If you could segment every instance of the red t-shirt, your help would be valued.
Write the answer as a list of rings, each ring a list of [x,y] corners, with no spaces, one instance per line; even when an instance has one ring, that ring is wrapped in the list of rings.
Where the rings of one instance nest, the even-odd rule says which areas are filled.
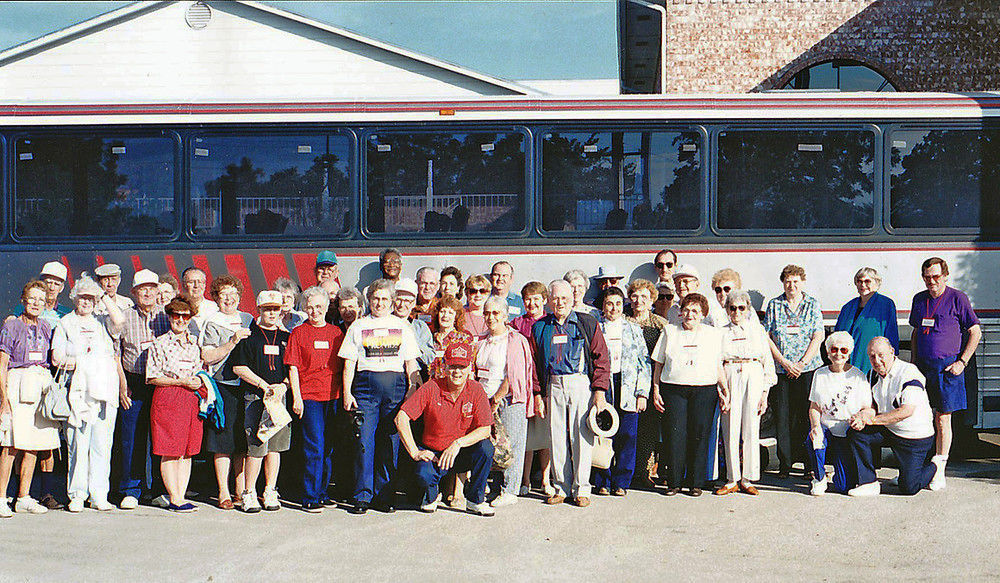
[[[439,381],[431,379],[416,390],[402,405],[402,409],[412,420],[424,416],[423,446],[434,451],[443,451],[457,439],[480,427],[492,425],[493,419],[491,407],[482,386],[475,380],[468,380],[465,387],[455,400],[451,400],[444,380]]]
[[[339,327],[329,324],[318,328],[307,322],[294,328],[289,339],[284,358],[286,365],[297,367],[302,398],[317,401],[327,401],[340,398],[342,393],[342,382],[343,360],[337,354],[345,336]]]

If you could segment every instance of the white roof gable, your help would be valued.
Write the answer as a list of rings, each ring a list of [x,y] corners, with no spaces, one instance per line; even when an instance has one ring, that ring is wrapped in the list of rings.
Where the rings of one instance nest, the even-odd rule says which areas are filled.
[[[212,18],[205,28],[195,30],[185,22],[185,14],[192,2],[140,2],[0,53],[0,100],[10,103],[90,102],[305,101],[434,97],[508,96],[534,93],[530,89],[411,52],[268,6],[251,2],[205,2],[212,8]]]

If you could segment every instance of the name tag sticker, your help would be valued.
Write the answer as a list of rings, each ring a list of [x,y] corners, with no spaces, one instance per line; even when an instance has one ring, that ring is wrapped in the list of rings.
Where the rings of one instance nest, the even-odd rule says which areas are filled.
[[[934,327],[935,323],[935,318],[923,318],[921,324],[922,327],[930,328]]]
[[[44,353],[36,351],[31,351],[33,352],[28,352],[27,357],[29,361],[40,361],[44,360]]]
[[[388,330],[386,329],[377,329],[373,331],[373,335],[376,337],[383,337],[388,336]]]
[[[266,355],[272,355],[276,356],[279,355],[279,346],[275,345],[265,344],[263,347],[263,353]]]
[[[552,344],[557,345],[565,344],[569,341],[567,335],[563,334],[557,334],[552,337]]]
[[[515,306],[511,306],[508,311],[510,315],[518,315],[521,313],[521,309],[519,307]]]
[[[146,341],[148,342],[143,342],[139,344],[140,351],[144,351],[148,349],[149,349],[153,342],[151,341]]]
[[[315,340],[314,343],[314,349],[321,350],[330,348],[328,341],[324,340]]]
[[[435,357],[438,358],[443,358],[444,355],[444,351],[442,350],[436,350],[435,353]]]
[[[789,334],[798,335],[801,331],[801,327],[797,325],[785,325],[785,332]]]

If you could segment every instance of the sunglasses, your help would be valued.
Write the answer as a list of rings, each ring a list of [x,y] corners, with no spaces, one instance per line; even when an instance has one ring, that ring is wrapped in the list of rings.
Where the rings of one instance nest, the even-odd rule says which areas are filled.
[[[659,269],[668,268],[672,268],[675,264],[672,262],[655,262],[655,267]]]
[[[833,347],[829,350],[831,354],[840,353],[846,355],[850,353],[852,351],[846,347]]]
[[[192,319],[192,315],[189,313],[180,313],[172,312],[167,315],[172,318],[176,318],[181,319],[186,321]]]
[[[724,292],[728,294],[731,290],[732,292],[732,287],[728,286],[718,286],[714,288],[715,293],[720,293]]]
[[[488,293],[488,289],[478,288],[472,288],[474,289],[469,289],[468,288],[467,293],[471,295],[474,294],[484,294]]]
[[[738,311],[742,312],[747,310],[747,306],[745,305],[740,305],[736,306],[729,306],[728,309],[730,312],[734,312]]]

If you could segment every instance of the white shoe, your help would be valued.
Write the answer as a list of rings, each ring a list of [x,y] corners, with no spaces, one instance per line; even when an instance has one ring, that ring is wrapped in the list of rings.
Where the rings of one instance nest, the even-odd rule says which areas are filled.
[[[164,494],[157,497],[151,500],[151,505],[156,507],[165,509],[170,506],[170,500],[168,496]]]
[[[72,513],[77,513],[81,512],[84,508],[84,498],[72,498],[67,506],[67,510]]]
[[[826,492],[828,483],[828,479],[825,477],[819,480],[814,479],[811,481],[811,485],[810,494],[813,496],[823,496]]]
[[[96,500],[90,499],[90,506],[94,509],[103,512],[105,512],[113,510],[114,506],[109,503],[106,499]]]
[[[261,507],[258,501],[256,492],[251,490],[245,490],[241,496],[243,511],[249,513],[256,513],[261,511]]]
[[[945,471],[947,463],[947,457],[940,455],[934,455],[931,460],[936,466],[936,470],[933,477],[928,486],[931,491],[938,491],[946,488],[946,484]]]
[[[0,518],[9,518],[13,517],[13,513],[5,497],[0,502]]]
[[[466,511],[472,514],[486,517],[495,515],[494,509],[484,501],[483,503],[475,503],[468,501],[466,503]]]
[[[529,496],[531,491],[529,486],[521,486],[519,492],[519,496]]]
[[[123,510],[133,510],[137,508],[139,503],[137,498],[133,496],[126,496],[120,501],[119,508]]]
[[[17,499],[14,510],[17,512],[25,512],[33,514],[43,514],[49,511],[47,508],[29,496],[25,496]]]
[[[557,494],[556,490],[553,486],[549,485],[543,487],[543,494],[548,498],[549,498],[556,495]]]
[[[880,494],[880,484],[877,480],[870,483],[860,485],[848,491],[848,495],[854,497],[859,497],[876,496]]]
[[[272,489],[265,489],[263,493],[263,509],[267,511],[276,511],[281,509],[277,491]]]
[[[489,504],[494,508],[512,505],[518,502],[518,498],[505,492],[503,492]]]
[[[436,511],[438,506],[438,502],[439,501],[435,500],[426,504],[422,504],[419,508],[421,512],[428,513],[432,513]]]

